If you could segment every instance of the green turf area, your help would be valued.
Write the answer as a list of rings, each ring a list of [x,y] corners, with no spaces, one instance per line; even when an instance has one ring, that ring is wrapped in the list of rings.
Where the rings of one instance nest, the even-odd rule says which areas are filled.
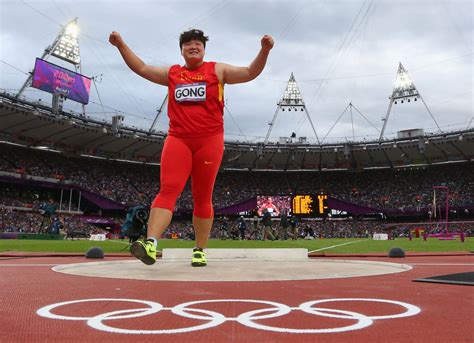
[[[403,238],[389,241],[378,241],[362,239],[333,239],[285,241],[244,241],[222,240],[210,240],[208,248],[304,248],[310,251],[337,246],[319,251],[326,253],[349,253],[353,254],[362,253],[387,253],[393,247],[399,247],[408,252],[467,252],[474,251],[474,237],[470,237],[463,244],[459,240],[445,241],[432,238],[426,242],[421,239],[408,240]],[[96,241],[78,240],[74,241],[40,240],[0,240],[0,252],[30,252],[85,253],[91,246],[99,246],[107,253],[115,253],[128,252],[128,242],[119,240],[103,241]],[[194,241],[168,240],[159,240],[159,250],[166,248],[193,248]]]

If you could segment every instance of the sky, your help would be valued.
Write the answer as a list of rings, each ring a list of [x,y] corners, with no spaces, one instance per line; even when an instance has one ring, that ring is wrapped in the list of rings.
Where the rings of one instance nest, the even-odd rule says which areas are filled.
[[[90,102],[86,107],[86,115],[99,120],[111,121],[112,115],[121,114],[125,117],[124,125],[149,130],[167,92],[166,88],[143,79],[129,70],[115,47],[107,42],[111,31],[118,31],[133,51],[147,64],[165,66],[183,63],[178,42],[179,34],[190,28],[201,28],[209,38],[204,59],[241,66],[248,66],[260,50],[260,38],[267,33],[276,40],[265,69],[258,78],[248,83],[225,86],[225,139],[253,142],[263,141],[269,130],[269,125],[276,112],[276,120],[270,135],[270,142],[294,133],[311,141],[336,142],[378,139],[390,100],[399,63],[403,64],[430,111],[420,101],[393,105],[384,137],[394,137],[399,130],[422,128],[427,132],[450,131],[473,127],[474,106],[473,31],[474,4],[471,0],[256,0],[183,1],[79,0],[74,1],[52,0],[0,0],[0,90],[16,94],[34,67],[34,62],[53,41],[64,25],[77,16],[80,29],[79,37],[83,74],[96,79],[91,88]],[[305,111],[277,111],[277,104],[282,97],[291,73],[293,73],[316,131],[315,136]],[[51,103],[51,95],[29,87],[24,94],[29,99]],[[158,118],[156,130],[167,131],[168,123],[166,109]],[[75,111],[82,111],[80,104],[67,100],[64,108]],[[52,57],[48,61],[73,69],[71,65]]]

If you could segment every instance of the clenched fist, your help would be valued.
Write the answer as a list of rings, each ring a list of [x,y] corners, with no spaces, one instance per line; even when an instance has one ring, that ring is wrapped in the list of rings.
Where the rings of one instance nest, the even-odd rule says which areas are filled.
[[[109,42],[113,45],[117,47],[119,47],[124,44],[124,42],[121,36],[118,32],[114,31],[110,34],[109,38]]]
[[[261,40],[261,45],[263,50],[267,52],[271,50],[272,49],[274,45],[274,41],[272,37],[268,35],[264,35]]]

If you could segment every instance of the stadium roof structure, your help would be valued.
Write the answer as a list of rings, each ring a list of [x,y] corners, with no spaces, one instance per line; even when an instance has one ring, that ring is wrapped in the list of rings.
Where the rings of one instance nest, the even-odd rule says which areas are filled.
[[[368,141],[350,141],[326,144],[316,144],[291,139],[269,144],[226,141],[222,168],[232,170],[269,170],[282,171],[305,170],[354,170],[378,168],[396,168],[468,161],[474,161],[474,127],[466,130],[428,134],[420,130],[407,131],[400,138]],[[113,127],[112,123],[93,119],[78,113],[63,111],[55,115],[50,107],[37,101],[31,101],[23,97],[17,99],[14,94],[0,93],[0,140],[32,147],[42,146],[69,154],[84,155],[146,163],[159,163],[164,140],[167,134],[163,132],[153,132],[127,127]]]

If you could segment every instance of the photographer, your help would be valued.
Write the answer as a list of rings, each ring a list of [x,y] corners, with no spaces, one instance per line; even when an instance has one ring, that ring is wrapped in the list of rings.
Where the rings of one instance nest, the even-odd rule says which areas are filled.
[[[48,202],[49,203],[42,203],[39,207],[39,211],[42,216],[42,220],[40,224],[39,233],[43,233],[44,234],[49,232],[47,231],[50,231],[52,224],[51,218],[56,215],[56,211],[57,207],[53,199],[50,198]]]
[[[61,221],[58,217],[55,217],[53,220],[53,222],[50,229],[48,233],[53,234],[59,234],[60,232],[64,227]]]
[[[311,240],[315,239],[315,234],[313,229],[311,225],[308,222],[304,228],[304,239],[307,240]]]
[[[262,219],[262,223],[264,228],[263,237],[262,241],[263,240],[269,239],[273,241],[275,238],[272,231],[272,224],[271,215],[269,211],[265,208],[262,212],[263,216]]]
[[[289,221],[289,223],[291,227],[291,232],[290,236],[292,237],[292,240],[296,240],[299,238],[298,219],[294,216],[292,216]]]
[[[230,234],[228,230],[228,226],[227,221],[225,217],[223,217],[222,220],[220,228],[220,236],[221,240],[226,240],[224,239],[230,238],[231,235]]]
[[[260,239],[259,222],[259,217],[256,215],[255,214],[252,220],[253,220],[253,228],[251,233],[249,234],[248,239],[249,240],[253,239],[253,236],[255,240],[259,240]]]

